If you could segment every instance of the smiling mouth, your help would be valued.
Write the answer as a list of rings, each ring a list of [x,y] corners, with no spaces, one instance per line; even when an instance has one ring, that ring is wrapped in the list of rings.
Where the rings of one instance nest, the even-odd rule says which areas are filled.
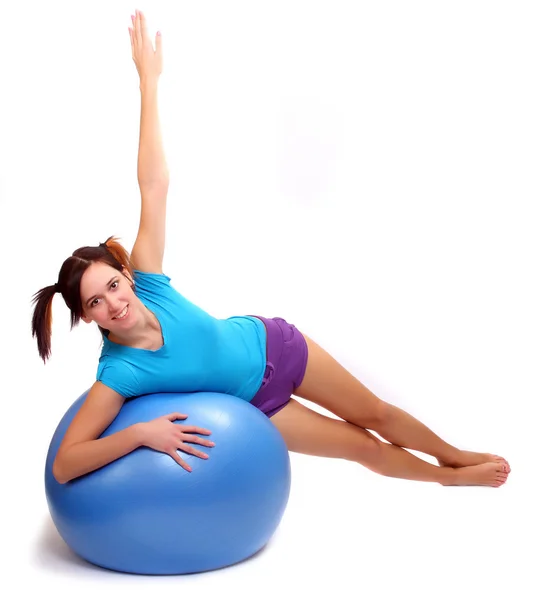
[[[123,311],[116,316],[111,319],[114,320],[121,320],[125,318],[128,315],[129,311],[129,305],[127,305]]]

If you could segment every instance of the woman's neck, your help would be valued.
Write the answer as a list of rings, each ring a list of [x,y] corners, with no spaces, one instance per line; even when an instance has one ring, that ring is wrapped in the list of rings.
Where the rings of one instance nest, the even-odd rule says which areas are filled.
[[[128,337],[121,337],[116,335],[111,332],[108,335],[108,339],[112,342],[121,345],[140,348],[150,348],[158,344],[160,339],[161,333],[160,325],[156,316],[143,305],[144,310],[143,313],[143,319],[141,319],[136,330],[131,332]]]

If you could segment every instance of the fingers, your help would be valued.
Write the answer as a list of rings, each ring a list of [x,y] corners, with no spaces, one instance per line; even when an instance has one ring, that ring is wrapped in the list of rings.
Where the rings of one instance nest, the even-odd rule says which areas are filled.
[[[213,447],[215,446],[215,442],[196,436],[192,435],[188,435],[186,434],[182,436],[182,440],[192,443],[194,443],[208,447]]]
[[[143,34],[146,33],[146,19],[144,14],[142,11],[136,10],[137,15],[140,29]]]
[[[132,28],[129,28],[130,37],[132,46],[132,52],[135,44],[140,44],[141,40],[141,33],[139,29],[139,20],[138,15],[136,9],[136,14],[131,16],[132,24]]]
[[[168,455],[172,457],[177,463],[187,471],[190,472],[192,471],[192,468],[181,458],[177,452],[173,451],[169,452],[168,451]]]
[[[156,34],[156,42],[155,40],[156,52],[157,54],[161,54],[162,50],[162,43],[161,32],[158,31]]]
[[[182,420],[187,418],[187,415],[181,413],[175,412],[173,413],[171,413],[165,416],[165,418],[172,421],[177,420]]]
[[[180,466],[189,472],[192,472],[192,469],[190,465],[184,461],[178,453],[178,449],[182,451],[202,459],[207,460],[209,457],[209,455],[186,444],[182,444],[179,448],[174,451],[167,452],[167,454],[173,458]]]
[[[204,435],[211,435],[212,433],[210,430],[191,425],[190,426],[186,425],[180,426],[183,433],[198,433]]]
[[[184,426],[180,426],[182,431],[186,433],[198,433],[204,435],[211,435],[212,433],[210,430],[192,425],[186,425]],[[173,421],[178,420],[182,420],[187,419],[188,415],[181,413],[175,412],[167,415],[163,418]]]
[[[135,38],[138,43],[141,43],[142,39],[146,35],[147,29],[146,19],[143,13],[136,8],[135,15],[131,15],[132,22],[134,27],[134,32]]]
[[[134,33],[132,28],[128,28],[131,44],[131,48],[132,58],[135,62],[134,43]]]
[[[136,16],[132,17],[134,25],[135,31],[135,37],[138,44],[142,44],[142,38],[141,21],[140,17],[139,12],[138,10],[135,11],[135,15]]]
[[[192,455],[204,459],[208,459],[209,455],[191,446],[184,444],[182,444],[179,449]]]

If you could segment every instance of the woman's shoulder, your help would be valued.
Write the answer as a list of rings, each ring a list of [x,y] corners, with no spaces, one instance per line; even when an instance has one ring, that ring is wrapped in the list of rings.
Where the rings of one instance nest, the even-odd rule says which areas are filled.
[[[162,272],[152,272],[142,271],[137,269],[133,269],[134,278],[138,279],[147,280],[157,280],[161,279],[165,280],[170,281],[171,277]]]
[[[148,293],[161,292],[173,288],[170,284],[171,278],[167,275],[163,273],[150,273],[133,269],[134,283],[137,289]]]
[[[119,356],[115,356],[108,353],[103,353],[99,360],[96,376],[96,381],[99,381],[116,391],[124,397],[130,397],[138,395],[139,383],[134,369],[130,362]]]
[[[146,271],[140,271],[137,269],[133,269],[134,281],[138,281],[150,283],[155,283],[160,282],[167,283],[172,279],[165,273],[150,273]]]

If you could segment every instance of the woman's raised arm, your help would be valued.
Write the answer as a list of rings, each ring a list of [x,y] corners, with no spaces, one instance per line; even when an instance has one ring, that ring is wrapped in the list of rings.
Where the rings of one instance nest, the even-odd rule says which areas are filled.
[[[141,214],[138,234],[131,253],[131,261],[136,269],[147,272],[161,273],[165,245],[166,205],[169,182],[169,176],[163,146],[158,111],[158,83],[162,68],[162,46],[159,31],[156,37],[155,51],[148,36],[145,18],[142,12],[136,11],[136,15],[132,17],[133,28],[129,29],[132,48],[132,56],[140,77],[141,105],[140,133],[137,172],[141,195]]]

